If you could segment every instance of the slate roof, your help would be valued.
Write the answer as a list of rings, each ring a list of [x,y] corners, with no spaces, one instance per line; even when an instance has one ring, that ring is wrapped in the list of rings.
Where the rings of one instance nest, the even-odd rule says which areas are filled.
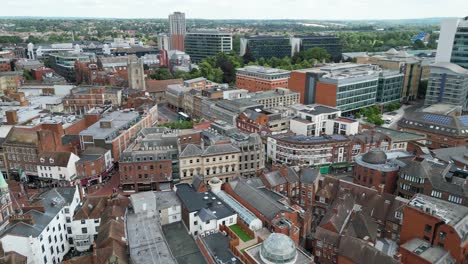
[[[0,234],[0,238],[6,235],[11,235],[24,237],[28,237],[30,236],[35,237],[39,236],[42,232],[63,207],[70,204],[73,200],[74,195],[77,190],[73,187],[64,187],[60,188],[54,188],[39,195],[38,198],[33,205],[44,206],[45,213],[35,210],[26,211],[25,215],[30,215],[34,221],[33,225],[22,222],[18,222],[13,224],[9,224]]]
[[[216,211],[215,215],[219,219],[225,218],[236,213],[233,211],[220,200],[211,192],[199,193],[195,191],[193,187],[188,184],[183,183],[176,185],[176,193],[180,200],[183,206],[186,207],[189,212],[198,212],[204,209],[210,210],[212,212]]]
[[[316,228],[316,232],[312,235],[318,240],[320,240],[324,242],[325,243],[330,244],[336,246],[338,245],[340,239],[340,235],[337,233],[330,231],[319,226],[319,227]]]
[[[200,156],[203,153],[201,149],[197,146],[193,144],[187,144],[187,145],[184,149],[179,155],[179,158],[183,158]]]
[[[435,158],[442,160],[445,162],[456,161],[468,165],[468,158],[465,157],[466,154],[468,157],[468,146],[460,146],[458,147],[445,148],[439,149],[431,150],[434,154]]]
[[[205,222],[211,220],[216,219],[217,217],[212,211],[208,209],[203,208],[199,211],[198,215],[201,220]]]
[[[273,171],[264,174],[264,177],[270,186],[273,187],[284,184],[287,182],[285,178],[281,175],[280,171]]]
[[[368,237],[371,241],[375,241],[377,236],[377,225],[373,219],[367,213],[361,212],[357,212],[351,219],[347,227],[346,234],[351,235],[349,236],[356,237],[362,239]]]
[[[240,151],[240,149],[230,144],[220,144],[216,145],[212,145],[206,148],[204,152],[203,151],[203,156],[219,155],[222,154],[239,153]]]
[[[242,180],[238,179],[229,183],[236,194],[267,218],[271,220],[280,212],[290,211],[290,209],[283,205],[261,190],[254,187],[248,184]]]
[[[396,130],[388,128],[381,127],[377,127],[372,130],[381,133],[391,138],[393,143],[394,142],[419,141],[425,139],[426,137],[425,135],[414,133],[403,131]]]
[[[339,245],[339,255],[346,258],[350,260],[354,263],[368,263],[391,264],[399,264],[399,261],[395,260],[393,257],[389,256],[375,248],[369,245],[364,241],[357,238],[352,237],[348,236],[342,236]]]
[[[398,120],[398,126],[402,128],[406,128],[410,129],[421,130],[433,133],[450,136],[460,136],[464,137],[468,136],[468,122],[467,120],[468,116],[461,116],[457,117],[444,115],[440,114],[420,112],[414,112]]]
[[[318,169],[306,168],[302,168],[300,172],[300,179],[301,183],[312,184],[314,183],[316,179],[320,174],[320,170]]]

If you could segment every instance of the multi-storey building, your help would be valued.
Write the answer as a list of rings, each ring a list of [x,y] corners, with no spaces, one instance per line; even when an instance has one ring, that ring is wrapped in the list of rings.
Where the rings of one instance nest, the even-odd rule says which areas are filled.
[[[58,53],[56,54],[50,54],[48,58],[52,69],[57,73],[69,81],[72,82],[76,81],[75,67],[75,63],[77,60],[81,62],[87,62],[96,61],[95,53]]]
[[[331,35],[296,35],[292,40],[292,46],[293,54],[298,51],[305,51],[312,48],[316,47],[325,49],[331,56],[331,59],[336,62],[342,60],[342,46],[339,38],[335,36]]]
[[[245,134],[240,132],[234,127],[222,121],[216,121],[211,124],[210,131],[212,131],[216,134],[220,134],[225,136],[229,139],[232,144],[240,150],[239,157],[239,172],[242,177],[253,177],[258,175],[265,167],[265,149],[261,138],[259,134],[253,133],[249,134]]]
[[[75,163],[79,160],[78,156],[71,152],[65,152],[55,151],[53,152],[43,152],[39,154],[39,161],[37,167],[37,173],[40,180],[50,182],[57,183],[61,186],[73,185],[75,180],[77,179],[77,173]]]
[[[144,115],[128,110],[124,110],[107,113],[96,123],[79,133],[81,150],[84,150],[88,147],[101,147],[112,151],[113,162],[117,162],[120,158],[120,154],[129,146],[136,137],[138,132],[143,128],[151,127],[156,122],[155,111],[157,112],[157,107],[153,107],[149,112]]]
[[[69,251],[73,242],[71,235],[71,228],[69,231],[66,222],[66,217],[72,217],[73,213],[80,202],[80,198],[78,189],[74,187],[69,187],[65,188],[55,188],[41,194],[37,197],[38,201],[23,209],[23,214],[19,215],[11,215],[7,226],[0,234],[0,240],[5,251],[14,251],[28,258],[26,263],[59,263],[63,261],[64,257]]]
[[[401,151],[397,151],[385,152],[379,149],[372,149],[363,155],[357,156],[355,160],[355,164],[353,172],[354,174],[354,183],[367,187],[376,189],[381,193],[386,193],[393,194],[397,188],[398,172],[400,168],[399,163],[395,160],[398,158],[405,158],[413,156],[410,153]]]
[[[182,210],[182,220],[187,228],[190,235],[196,236],[218,230],[220,225],[230,226],[237,223],[237,214],[212,192],[211,191],[199,192],[194,187],[187,183],[181,183],[176,186],[177,190],[176,191],[177,197],[181,200]]]
[[[466,99],[468,95],[468,68],[466,69],[456,64],[450,63],[438,62],[430,66],[430,74],[426,93],[425,104],[427,106],[439,103],[461,106],[464,110],[468,110],[468,100]]]
[[[184,51],[184,39],[186,32],[186,26],[185,13],[179,12],[173,12],[175,13],[169,15],[169,26],[170,46],[168,45],[171,48],[166,48],[166,51],[170,49],[175,50]]]
[[[344,113],[353,111],[376,104],[378,91],[389,91],[393,95],[398,88],[396,84],[400,82],[401,74],[395,71],[392,72],[383,70],[378,66],[374,65],[370,65],[346,63],[331,64],[311,69],[292,71],[289,81],[289,89],[300,93],[301,104],[311,104],[316,103],[336,107]],[[384,104],[394,96],[380,98]]]
[[[149,136],[144,137],[139,141],[131,145],[122,153],[119,164],[120,175],[122,187],[124,191],[132,191],[161,190],[162,185],[166,183],[172,183],[173,178],[172,169],[172,164],[178,153],[178,134],[163,129],[160,133],[153,133]]]
[[[454,116],[423,112],[415,112],[401,118],[398,122],[398,128],[401,130],[426,135],[426,144],[429,148],[434,149],[467,145],[468,131],[468,116]]]
[[[262,221],[264,227],[273,232],[285,234],[291,238],[294,242],[297,245],[301,236],[301,228],[305,227],[302,217],[297,209],[299,207],[292,207],[284,196],[278,194],[265,188],[258,188],[254,186],[252,181],[238,178],[240,179],[223,184],[223,190],[229,195],[253,213],[256,217]]]
[[[376,96],[376,103],[381,104],[386,104],[394,102],[400,102],[401,98],[404,79],[405,74],[392,71],[382,71],[379,76],[379,83]]]
[[[466,48],[466,43],[465,39],[468,34],[468,16],[463,18],[453,18],[442,22],[436,56],[436,63],[441,62],[448,62],[456,64],[464,68],[468,69],[468,52]]]
[[[111,151],[100,147],[89,147],[80,153],[79,158],[80,158],[76,163],[76,168],[77,176],[82,186],[91,185],[95,183],[101,183],[104,177],[106,177],[108,172],[113,168],[113,165]]]
[[[262,109],[247,109],[238,115],[240,116],[236,120],[236,124],[239,129],[244,132],[251,133],[257,133],[266,129],[272,134],[281,133],[286,133],[289,129],[289,120],[285,118],[282,118],[281,114]]]
[[[468,207],[443,201],[436,198],[421,194],[417,194],[410,200],[409,205],[404,208],[404,214],[399,251],[401,255],[401,261],[404,263],[458,263],[462,264],[468,262],[468,246],[466,242],[466,224],[468,221]]]
[[[386,256],[388,261],[395,253],[400,240],[400,231],[402,227],[403,213],[403,207],[407,204],[408,200],[389,194],[381,194],[376,190],[325,175],[317,178],[315,183],[316,189],[312,210],[314,215],[312,226],[311,241],[311,248],[316,262],[329,264],[338,262],[339,257],[351,258],[341,249],[343,240],[349,235],[362,245],[375,245],[379,242],[389,243],[392,249],[381,249],[386,253],[382,254],[375,249],[373,255],[380,254]],[[366,263],[358,260],[358,262],[342,262],[345,263]],[[399,263],[397,262],[381,262],[385,263]]]
[[[122,89],[109,89],[105,87],[99,86],[79,86],[70,90],[70,94],[63,99],[63,104],[66,112],[85,112],[89,110],[97,107],[104,108],[107,106],[113,105],[120,106],[122,101]]]
[[[296,105],[292,107],[295,110],[296,118],[290,120],[290,130],[299,135],[310,136],[331,135],[333,134],[350,135],[358,134],[359,122],[349,118],[341,117],[341,111],[336,108],[323,105],[314,104],[316,105]]]
[[[23,79],[23,75],[22,71],[15,71],[11,72],[0,72],[0,94],[4,94],[6,89],[14,92],[18,91],[17,90],[21,85],[21,83]]]
[[[268,137],[267,144],[267,157],[274,162],[290,165],[311,166],[320,166],[335,163],[348,162],[349,160],[350,139],[342,135],[320,136],[306,136],[300,135],[296,136],[280,135]]]
[[[451,170],[452,164],[448,164],[435,160],[417,158],[413,160],[406,161],[399,171],[396,194],[400,196],[408,199],[419,193],[453,203],[460,204],[466,206],[468,205],[468,193],[466,189],[465,175],[454,174]]]
[[[385,151],[412,151],[409,147],[409,143],[424,144],[426,138],[424,135],[380,127],[378,127],[371,130],[367,130],[355,135],[351,138],[352,142],[351,157],[351,161],[355,161],[356,157],[361,154],[365,154],[372,149],[376,148]]]
[[[258,108],[260,109],[264,107],[262,105],[252,100],[248,99],[227,100],[223,99],[224,100],[206,100],[202,101],[202,117],[208,120],[218,120],[223,121],[231,125],[236,125],[236,119],[240,113],[248,109],[254,109]]]
[[[228,52],[232,50],[232,34],[230,33],[218,31],[210,31],[198,31],[190,32],[185,35],[185,50],[187,54],[189,54],[193,62],[197,63],[207,57],[216,55],[221,52]]]
[[[8,72],[12,70],[11,65],[11,59],[7,58],[0,58],[0,72]]]
[[[12,199],[9,188],[8,184],[5,179],[1,171],[0,172],[0,222],[2,223],[0,226],[0,230],[3,230],[8,223],[8,219],[10,215],[14,214]]]
[[[406,101],[415,100],[418,93],[419,84],[421,79],[422,67],[422,59],[413,55],[408,54],[406,51],[398,51],[394,49],[390,49],[385,53],[373,56],[363,55],[356,58],[357,63],[364,64],[376,64],[385,69],[398,72],[404,75],[403,83],[399,89],[400,93],[399,98]]]
[[[290,71],[278,69],[259,66],[246,66],[246,67],[237,69],[236,78],[236,86],[241,89],[245,89],[251,92],[265,91],[283,87],[288,87],[288,80],[290,76]]]
[[[243,56],[253,61],[261,58],[268,59],[273,57],[280,58],[289,57],[293,55],[292,53],[291,38],[284,36],[272,36],[266,35],[264,36],[260,35],[258,36],[253,36],[241,38],[240,43],[240,56]]]
[[[181,152],[179,156],[180,178],[181,182],[191,182],[194,176],[201,176],[206,183],[207,181],[213,177],[217,177],[224,182],[227,182],[233,178],[239,176],[239,156],[240,150],[231,144],[220,144],[208,146],[206,147],[202,144],[201,148],[193,144],[188,144]]]
[[[299,93],[290,90],[286,88],[277,88],[273,90],[269,90],[253,93],[249,93],[247,96],[252,100],[261,104],[266,108],[272,108],[280,106],[286,107],[297,104],[300,102]],[[286,87],[287,85],[283,86]]]

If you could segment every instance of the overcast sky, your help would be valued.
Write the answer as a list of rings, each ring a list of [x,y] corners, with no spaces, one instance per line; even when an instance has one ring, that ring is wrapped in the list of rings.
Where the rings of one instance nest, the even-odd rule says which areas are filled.
[[[0,0],[0,16],[38,16],[61,17],[91,17],[136,18],[167,18],[168,14],[174,11],[180,11],[185,12],[187,18],[227,19],[334,19],[338,20],[347,19],[391,19],[437,17],[459,17],[468,16],[468,0]]]

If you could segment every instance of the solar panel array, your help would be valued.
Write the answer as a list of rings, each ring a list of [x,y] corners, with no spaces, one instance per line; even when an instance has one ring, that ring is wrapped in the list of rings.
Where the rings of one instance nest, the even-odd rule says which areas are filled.
[[[462,116],[458,117],[459,121],[465,126],[468,126],[468,116]]]
[[[451,119],[450,117],[446,116],[442,116],[430,114],[424,114],[422,117],[423,120],[434,123],[439,124],[443,124],[447,125],[450,123]]]

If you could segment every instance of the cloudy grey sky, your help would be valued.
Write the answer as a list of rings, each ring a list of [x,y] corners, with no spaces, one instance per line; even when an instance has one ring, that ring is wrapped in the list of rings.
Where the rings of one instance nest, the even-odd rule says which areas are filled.
[[[186,13],[187,18],[230,19],[335,19],[389,19],[439,17],[457,17],[468,16],[468,0],[1,0],[0,16],[36,16],[69,17],[108,17],[131,18],[166,18],[168,14],[174,11],[181,11]]]

